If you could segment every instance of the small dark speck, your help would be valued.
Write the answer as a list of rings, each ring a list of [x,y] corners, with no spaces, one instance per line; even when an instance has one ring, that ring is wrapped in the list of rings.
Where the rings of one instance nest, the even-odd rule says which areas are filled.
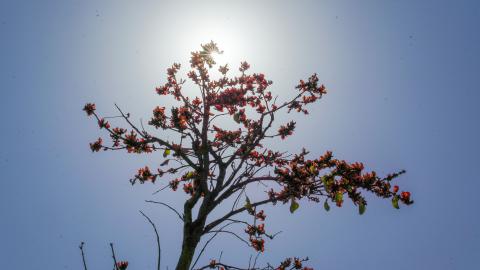
[[[338,19],[338,16],[336,16],[335,19]]]
[[[409,35],[409,39],[413,39],[413,35]]]
[[[96,11],[96,17],[99,17],[100,15],[97,9]]]
[[[6,21],[2,21],[1,23],[2,25],[6,25]]]

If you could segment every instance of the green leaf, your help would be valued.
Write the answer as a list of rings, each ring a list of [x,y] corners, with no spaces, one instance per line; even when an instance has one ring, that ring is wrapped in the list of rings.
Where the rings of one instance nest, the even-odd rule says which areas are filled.
[[[253,209],[252,205],[251,204],[250,200],[247,196],[246,198],[245,204],[244,206],[248,211],[252,211]]]
[[[325,187],[327,187],[327,183],[328,185],[327,180],[325,176],[322,176],[321,179],[322,182]]]
[[[240,123],[240,117],[238,113],[237,113],[235,114],[234,115],[234,121],[238,123]]]
[[[330,207],[327,201],[328,200],[325,200],[324,205],[324,209],[327,211],[331,210],[330,209]]]
[[[338,202],[343,201],[343,193],[339,192],[337,192],[335,196],[335,201]]]
[[[167,157],[169,154],[170,156],[171,150],[169,149],[165,149],[164,154],[163,152],[163,157]]]
[[[392,199],[392,204],[394,208],[399,209],[399,202],[398,204],[399,200],[399,198],[396,194]]]
[[[297,200],[292,199],[291,202],[290,208],[290,212],[293,213],[299,208],[299,206],[298,202],[295,201]]]
[[[359,203],[359,214],[362,215],[365,213],[366,208],[365,204],[361,203]]]

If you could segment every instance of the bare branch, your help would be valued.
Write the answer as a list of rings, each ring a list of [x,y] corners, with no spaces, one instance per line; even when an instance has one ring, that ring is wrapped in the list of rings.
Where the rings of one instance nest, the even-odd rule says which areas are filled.
[[[246,244],[248,245],[246,246],[250,246],[251,245],[247,241],[242,238],[237,234],[233,232],[224,230],[212,230],[207,233],[226,233],[234,235],[234,236]]]
[[[110,243],[111,250],[112,254],[113,262],[114,260],[114,268],[115,270],[119,270],[117,263],[117,262],[114,250],[113,243]]]
[[[149,217],[140,210],[139,212],[145,217],[152,226],[156,235],[156,239],[158,251],[157,269],[158,270],[160,270],[161,260],[161,248],[159,235],[157,229],[155,225]]]
[[[175,212],[182,222],[184,221],[184,219],[183,215],[180,214],[176,209],[165,203],[156,201],[148,200],[147,200],[144,202],[159,204],[163,205],[167,207],[171,210]]]
[[[202,248],[200,252],[197,256],[196,261],[195,259],[193,266],[192,264],[191,270],[193,270],[196,264],[205,250],[208,245],[219,233],[220,232],[216,232],[205,244]],[[227,224],[220,228],[223,229],[235,223],[233,222]],[[220,256],[221,258],[221,255]]]
[[[84,252],[83,248],[84,246],[84,242],[81,242],[80,246],[79,247],[81,251],[82,259],[84,267],[84,270],[87,270],[87,266],[86,264]]]
[[[212,222],[205,226],[204,230],[204,234],[208,232],[216,226],[227,220],[229,218],[246,210],[248,209],[245,207],[241,207],[243,208],[240,208],[230,212],[221,218],[218,219]],[[254,203],[251,204],[251,207],[254,207],[272,202],[275,200],[273,199],[268,199]]]

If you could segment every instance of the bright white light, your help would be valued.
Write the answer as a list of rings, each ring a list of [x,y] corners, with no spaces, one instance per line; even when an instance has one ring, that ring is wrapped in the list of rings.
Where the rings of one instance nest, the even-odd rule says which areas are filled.
[[[178,50],[185,52],[197,51],[201,50],[200,44],[205,44],[213,40],[224,54],[214,54],[213,56],[218,65],[223,65],[228,64],[231,69],[237,69],[241,61],[245,61],[244,57],[248,54],[246,50],[252,46],[248,44],[245,41],[243,33],[239,32],[239,28],[235,27],[231,24],[220,24],[214,21],[210,22],[207,21],[191,27],[188,32],[182,34],[181,41]]]

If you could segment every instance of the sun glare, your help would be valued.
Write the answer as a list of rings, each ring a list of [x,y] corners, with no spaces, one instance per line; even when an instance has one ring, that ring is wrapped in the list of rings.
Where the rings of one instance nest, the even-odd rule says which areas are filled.
[[[243,33],[240,33],[239,28],[229,24],[210,23],[206,22],[194,27],[182,37],[183,42],[180,44],[185,44],[182,50],[188,52],[201,50],[200,44],[205,44],[211,41],[214,41],[223,53],[219,54],[215,52],[212,56],[217,64],[218,65],[223,65],[227,64],[231,67],[234,68],[239,66],[240,62],[245,60],[244,57],[248,54],[247,50],[251,47],[238,37],[244,36]]]

